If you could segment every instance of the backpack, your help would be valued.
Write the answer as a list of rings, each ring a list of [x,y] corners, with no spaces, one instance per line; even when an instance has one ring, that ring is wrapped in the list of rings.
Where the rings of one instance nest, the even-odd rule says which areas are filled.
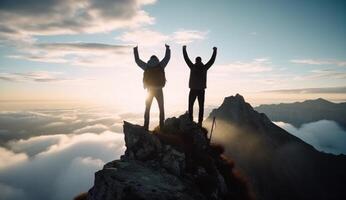
[[[145,70],[143,76],[143,80],[144,88],[153,87],[161,87],[161,88],[165,86],[166,80],[164,68],[161,67],[160,64],[154,67],[150,67]]]

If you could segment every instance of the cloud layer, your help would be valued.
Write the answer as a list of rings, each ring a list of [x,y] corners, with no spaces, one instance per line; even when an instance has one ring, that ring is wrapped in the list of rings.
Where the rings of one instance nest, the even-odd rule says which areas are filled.
[[[33,156],[29,159],[24,157],[18,160],[18,156],[32,152],[32,149],[37,149],[37,140],[40,136],[24,141],[26,148],[22,149],[26,153],[18,153],[11,156],[6,162],[10,161],[11,165],[3,167],[0,171],[0,181],[15,190],[23,191],[25,195],[25,199],[70,199],[78,193],[87,191],[92,185],[94,172],[102,168],[104,163],[118,158],[124,152],[123,135],[121,134],[108,131],[100,134],[89,133],[69,136],[61,135],[58,141],[54,139],[45,141],[48,148]],[[12,143],[11,147],[18,148],[23,141],[18,143]],[[10,192],[5,199],[17,199]],[[0,151],[2,158],[5,152]],[[49,147],[48,143],[52,144]]]
[[[138,122],[142,118],[142,114],[125,113],[116,115],[117,111],[111,110],[105,111],[99,108],[77,109],[45,109],[29,111],[0,112],[1,142],[0,149],[0,193],[4,199],[13,200],[24,200],[49,199],[53,200],[70,199],[78,193],[87,191],[93,185],[94,172],[102,168],[105,163],[118,158],[124,152],[124,140],[122,132],[122,119]],[[337,154],[346,152],[346,133],[335,122],[323,120],[322,121],[306,124],[298,130],[289,124],[277,121],[278,125],[312,145],[318,150]]]
[[[305,124],[300,128],[296,128],[289,123],[281,122],[275,122],[276,124],[290,133],[296,136],[315,147],[317,150],[335,154],[341,154],[341,153],[346,155],[346,133],[336,122],[327,120],[321,120],[319,121]]]
[[[71,199],[81,192],[87,191],[93,184],[94,172],[102,168],[105,163],[118,158],[124,151],[124,141],[121,126],[121,121],[119,117],[92,109],[54,109],[49,110],[18,112],[2,112],[0,116],[0,121],[2,129],[2,133],[8,136],[1,135],[2,143],[0,147],[0,188],[1,198],[9,200],[24,200],[49,199],[54,200],[67,199]],[[136,121],[134,117],[131,121]]]

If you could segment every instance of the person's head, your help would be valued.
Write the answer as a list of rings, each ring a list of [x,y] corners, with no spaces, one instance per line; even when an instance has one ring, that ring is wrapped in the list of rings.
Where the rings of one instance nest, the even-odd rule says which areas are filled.
[[[196,65],[198,63],[200,63],[202,62],[201,56],[200,58],[199,56],[195,58]]]
[[[156,55],[152,55],[150,58],[151,61],[154,61],[157,62],[155,61],[159,62],[159,60]]]
[[[160,62],[158,58],[156,57],[158,56],[152,55],[149,60],[148,63],[152,64],[156,64]]]

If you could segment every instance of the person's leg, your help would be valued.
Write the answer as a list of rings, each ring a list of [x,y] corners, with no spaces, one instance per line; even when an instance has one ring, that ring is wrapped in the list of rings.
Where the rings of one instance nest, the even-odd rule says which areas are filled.
[[[154,95],[153,91],[152,89],[148,89],[147,92],[147,97],[145,102],[145,106],[144,123],[144,127],[147,131],[149,127],[150,111],[150,110],[152,102]]]
[[[205,94],[205,90],[201,90],[199,91],[198,92],[198,96],[199,110],[199,114],[198,123],[201,127],[202,125],[203,118],[204,112],[204,108]]]
[[[159,121],[160,129],[162,129],[164,125],[165,114],[164,111],[164,100],[163,91],[162,89],[158,89],[156,92],[155,97],[158,103],[159,111],[160,112],[159,115]]]
[[[191,89],[190,90],[189,95],[188,110],[190,120],[193,121],[193,106],[196,99],[196,94],[195,90]]]

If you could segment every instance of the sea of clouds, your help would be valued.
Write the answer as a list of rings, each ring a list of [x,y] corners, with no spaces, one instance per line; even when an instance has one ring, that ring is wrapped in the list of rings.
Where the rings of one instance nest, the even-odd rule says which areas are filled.
[[[1,199],[12,200],[25,200],[50,199],[54,200],[71,199],[78,194],[82,192],[86,192],[93,184],[94,178],[94,173],[102,168],[104,164],[120,157],[123,153],[125,149],[124,144],[124,137],[122,133],[122,127],[123,119],[133,122],[140,122],[142,115],[125,113],[121,114],[115,114],[112,112],[105,112],[99,109],[43,109],[41,110],[0,112],[0,189]]]
[[[39,109],[23,111],[0,111],[0,189],[1,199],[12,200],[26,200],[49,199],[54,200],[71,199],[79,193],[88,191],[93,184],[95,172],[101,169],[105,163],[119,158],[125,150],[122,129],[123,120],[141,124],[143,119],[142,113],[122,113],[116,110],[104,110],[100,108],[73,108],[69,109]],[[333,121],[323,120],[306,124],[298,128],[283,122],[274,122],[279,126],[313,146],[318,150],[335,154],[346,153],[346,132]],[[157,113],[152,114],[153,126],[157,121]]]
[[[287,131],[311,145],[318,150],[328,153],[337,154],[346,154],[346,131],[339,125],[335,121],[325,120],[321,120],[315,122],[307,123],[298,128],[288,123],[282,122],[276,122],[274,123]]]

